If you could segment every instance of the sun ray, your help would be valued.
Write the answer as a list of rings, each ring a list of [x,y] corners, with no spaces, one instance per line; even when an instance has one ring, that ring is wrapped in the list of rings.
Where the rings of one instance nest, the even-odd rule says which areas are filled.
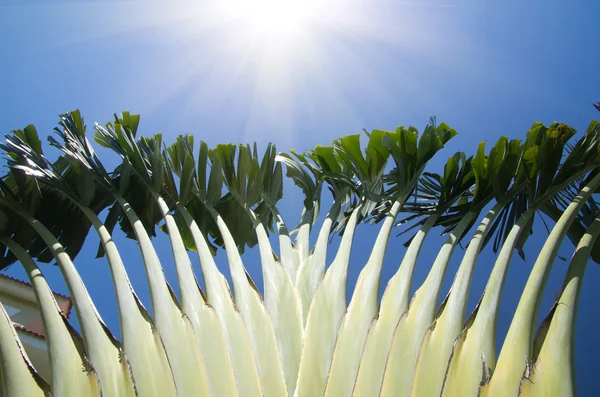
[[[399,89],[415,103],[426,99],[429,91],[416,66],[432,60],[445,69],[460,67],[447,59],[440,63],[440,55],[470,50],[465,38],[445,29],[446,20],[431,11],[438,3],[424,0],[423,4],[408,1],[389,2],[376,7],[363,0],[252,0],[224,0],[217,2],[202,0],[174,0],[167,5],[157,0],[134,0],[126,2],[119,1],[59,2],[52,7],[40,5],[30,6],[32,18],[52,19],[58,14],[68,12],[73,24],[59,26],[59,31],[37,41],[34,46],[63,51],[73,46],[85,46],[91,42],[111,43],[111,50],[120,55],[109,59],[98,57],[100,62],[112,63],[133,60],[137,67],[123,70],[125,84],[119,85],[119,100],[126,105],[130,103],[150,114],[166,107],[188,114],[201,123],[228,109],[236,108],[236,117],[230,116],[221,123],[227,128],[246,131],[248,140],[277,139],[282,143],[282,135],[291,135],[288,142],[298,144],[303,138],[292,127],[297,120],[308,118],[333,129],[335,114],[344,114],[343,126],[354,132],[365,126],[379,122],[379,111],[368,113],[366,103],[378,103],[379,109],[399,106],[392,100]],[[386,65],[386,78],[374,71]],[[469,6],[469,1],[458,1],[456,7]],[[72,29],[82,34],[71,34]]]

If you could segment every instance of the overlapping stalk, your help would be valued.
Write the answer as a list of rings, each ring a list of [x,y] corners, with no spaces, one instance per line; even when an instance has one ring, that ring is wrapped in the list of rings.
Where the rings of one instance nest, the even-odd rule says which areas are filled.
[[[412,239],[397,272],[390,280],[383,295],[378,317],[374,321],[369,332],[353,394],[359,396],[366,396],[375,395],[380,392],[385,369],[392,343],[393,337],[401,318],[408,309],[410,290],[415,267],[426,237],[430,230],[439,220],[441,216],[471,185],[471,178],[465,178],[469,171],[469,164],[460,152],[448,159],[443,176],[437,176],[437,180],[431,175],[426,176],[431,178],[429,184],[436,192],[428,191],[434,195],[419,191],[417,195],[422,199],[439,198],[434,206],[435,211],[424,220],[415,225],[424,224]],[[422,208],[423,204],[417,204],[416,208]]]
[[[569,206],[563,214],[547,239],[530,274],[530,276],[512,321],[491,380],[482,389],[482,396],[490,396],[494,395],[507,396],[519,391],[521,384],[521,378],[529,376],[529,367],[533,357],[533,337],[535,330],[535,323],[541,302],[541,298],[553,263],[558,253],[559,247],[576,215],[591,195],[600,185],[600,174],[594,177]],[[515,357],[523,357],[523,359],[515,361]]]
[[[126,113],[96,131],[96,141],[118,154],[123,162],[112,172],[107,172],[85,136],[85,127],[78,111],[63,116],[58,133],[63,142],[51,141],[65,153],[54,163],[45,158],[36,132],[31,126],[10,136],[2,147],[9,156],[10,173],[1,180],[1,203],[0,244],[8,247],[2,263],[18,259],[30,275],[45,325],[53,378],[43,381],[29,363],[4,311],[0,323],[2,383],[5,395],[226,396],[402,396],[549,395],[560,388],[562,395],[574,395],[573,342],[576,308],[584,270],[600,229],[593,196],[600,183],[597,173],[600,127],[595,122],[561,162],[566,143],[575,131],[556,123],[547,128],[536,123],[523,143],[502,138],[486,155],[483,144],[470,159],[460,152],[449,158],[442,175],[423,173],[428,162],[456,132],[432,120],[419,140],[416,128],[372,132],[364,150],[357,135],[345,137],[302,154],[278,154],[270,144],[261,158],[255,146],[220,145],[211,151],[203,142],[196,157],[192,136],[179,137],[174,145],[164,148],[160,136],[136,139],[139,117]],[[496,324],[508,266],[514,250],[521,253],[537,209],[553,214],[564,209],[533,269],[496,366]],[[122,346],[104,326],[71,260],[84,240],[79,232],[94,226],[111,270],[121,325]],[[567,233],[572,240],[581,239],[568,272],[559,302],[533,340],[535,322],[546,279],[557,251]],[[111,232],[116,224],[139,243],[149,285],[153,309],[152,319],[136,297]],[[421,229],[413,236],[398,270],[387,285],[380,305],[378,295],[385,252],[397,217],[401,211],[414,211]],[[43,262],[55,257],[70,290],[82,332],[82,339],[61,317],[49,289],[32,258]],[[347,307],[346,284],[354,237],[362,220],[384,221]],[[466,306],[475,264],[485,244],[491,240],[500,252],[479,306],[465,323]],[[449,234],[421,287],[409,302],[412,277],[428,233],[440,224]],[[299,225],[290,233],[277,204],[282,197],[282,164],[306,197]],[[168,234],[181,297],[180,304],[166,281],[150,237],[159,222]],[[440,308],[436,307],[451,256],[485,207],[487,211],[469,243],[449,294]],[[264,301],[244,268],[241,252],[258,244],[264,280]],[[330,188],[334,199],[311,251],[310,235],[319,213],[323,185]],[[223,247],[227,256],[233,292],[215,264],[213,253]],[[207,293],[200,290],[186,250],[197,250]],[[328,239],[336,232],[342,233],[340,246],[331,265],[327,268]],[[279,255],[274,255],[268,230],[279,238]],[[59,198],[56,215],[46,213],[51,204],[45,197]],[[76,228],[57,221],[60,216],[79,220]],[[385,167],[390,156],[396,164],[392,171]],[[110,207],[105,223],[97,215]],[[90,371],[75,371],[87,364]]]

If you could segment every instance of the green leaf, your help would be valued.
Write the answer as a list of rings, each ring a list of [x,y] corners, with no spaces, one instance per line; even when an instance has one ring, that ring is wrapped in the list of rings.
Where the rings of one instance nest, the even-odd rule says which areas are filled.
[[[211,165],[210,174],[206,191],[206,199],[209,204],[215,205],[221,197],[222,187],[223,181],[222,170],[223,170],[221,161],[219,157],[215,155],[211,157]]]
[[[352,168],[354,172],[360,179],[364,180],[368,178],[369,172],[369,168],[367,163],[363,156],[360,144],[360,135],[356,134],[343,137],[335,141],[335,146],[339,155],[342,160],[348,167]]]

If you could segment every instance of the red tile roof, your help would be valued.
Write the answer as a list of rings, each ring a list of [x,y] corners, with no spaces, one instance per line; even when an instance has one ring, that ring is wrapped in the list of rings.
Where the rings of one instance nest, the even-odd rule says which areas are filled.
[[[37,338],[46,340],[45,339],[45,335],[43,333],[41,334],[32,330],[31,330],[24,326],[18,323],[13,322],[14,328],[17,330]]]

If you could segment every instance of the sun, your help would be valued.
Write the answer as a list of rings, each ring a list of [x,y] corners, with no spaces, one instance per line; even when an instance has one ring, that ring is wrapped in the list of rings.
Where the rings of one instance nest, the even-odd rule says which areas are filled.
[[[206,99],[207,92],[219,92],[214,101],[210,100],[210,109],[218,110],[232,105],[240,109],[235,116],[245,120],[247,131],[268,131],[267,126],[274,126],[273,139],[287,137],[294,140],[294,123],[301,118],[313,119],[326,108],[315,104],[322,103],[333,112],[343,113],[347,119],[358,119],[355,96],[348,98],[348,92],[379,83],[371,74],[370,59],[358,56],[351,46],[356,42],[362,49],[365,45],[365,36],[371,37],[390,31],[373,24],[372,7],[364,0],[176,0],[179,5],[173,12],[179,16],[171,25],[179,34],[174,44],[175,56],[164,61],[177,66],[178,86],[190,94],[185,106],[195,110],[195,104]],[[340,61],[352,65],[353,82],[367,81],[369,83],[341,84]]]
[[[297,39],[302,35],[310,30],[312,24],[323,16],[322,2],[315,0],[227,0],[222,3],[224,12],[230,16],[238,26],[248,31],[250,35],[260,36],[264,42],[279,42]]]

